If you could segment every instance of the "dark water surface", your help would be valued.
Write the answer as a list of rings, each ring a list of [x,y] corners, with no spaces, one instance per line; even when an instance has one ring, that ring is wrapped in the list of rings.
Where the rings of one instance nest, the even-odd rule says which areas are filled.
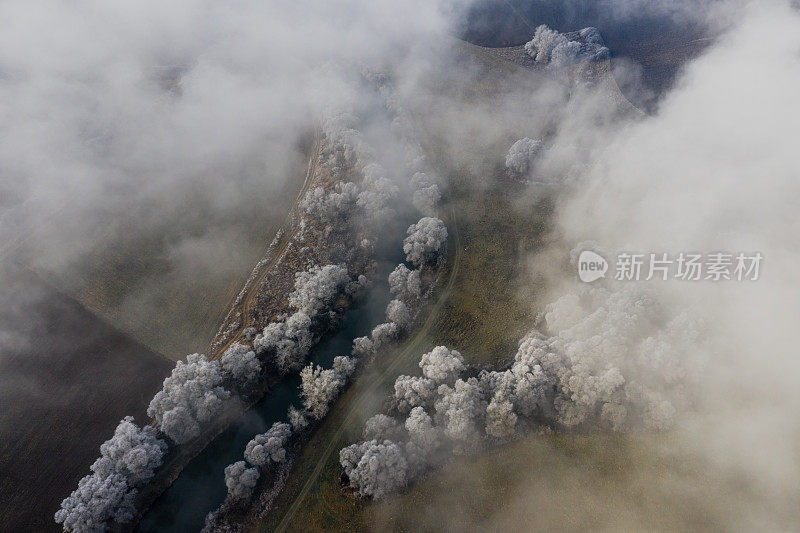
[[[291,375],[271,390],[267,397],[247,412],[232,426],[218,437],[199,455],[190,462],[170,488],[156,500],[140,522],[136,531],[144,533],[170,531],[189,532],[202,530],[206,514],[215,509],[224,501],[227,491],[224,481],[224,468],[230,464],[243,459],[243,453],[247,443],[257,434],[265,432],[274,422],[287,421],[287,410],[290,405],[300,406],[299,388],[300,380],[299,375]],[[353,339],[368,334],[374,326],[383,321],[385,308],[389,300],[387,276],[402,259],[401,255],[397,256],[378,261],[378,267],[372,277],[373,283],[359,302],[345,313],[341,328],[323,339],[311,352],[309,360],[326,367],[332,366],[333,357],[350,354]]]

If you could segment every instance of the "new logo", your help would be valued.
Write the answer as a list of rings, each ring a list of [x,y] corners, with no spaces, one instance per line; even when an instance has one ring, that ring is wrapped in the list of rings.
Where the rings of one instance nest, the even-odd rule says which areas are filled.
[[[580,254],[578,262],[578,276],[582,282],[590,283],[604,277],[609,267],[608,263],[601,255],[589,250],[585,250]]]

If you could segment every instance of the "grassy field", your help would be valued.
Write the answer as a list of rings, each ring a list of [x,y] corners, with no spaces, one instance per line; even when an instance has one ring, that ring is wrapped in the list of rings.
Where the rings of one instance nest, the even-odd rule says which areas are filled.
[[[657,531],[716,530],[722,524],[735,525],[737,518],[736,502],[747,505],[746,491],[699,463],[694,463],[682,453],[678,439],[670,435],[541,435],[527,438],[478,457],[455,460],[429,475],[398,499],[363,507],[361,521],[375,531],[621,531]]]
[[[545,203],[528,212],[518,210],[513,201],[514,193],[522,193],[522,186],[511,183],[502,175],[497,175],[495,184],[478,195],[470,194],[469,190],[454,190],[453,202],[457,212],[462,213],[458,220],[464,252],[460,270],[457,274],[454,291],[448,295],[442,310],[435,319],[435,342],[459,349],[470,363],[496,366],[512,358],[519,339],[530,330],[536,313],[536,286],[522,285],[519,268],[525,257],[542,245],[548,239],[550,206]]]

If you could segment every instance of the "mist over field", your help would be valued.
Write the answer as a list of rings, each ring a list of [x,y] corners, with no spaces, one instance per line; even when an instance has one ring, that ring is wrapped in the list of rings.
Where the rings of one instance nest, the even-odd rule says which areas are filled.
[[[271,238],[264,230],[284,222],[308,159],[302,151],[323,111],[359,100],[353,82],[363,62],[400,61],[415,47],[426,48],[445,22],[437,7],[426,4],[353,3],[315,7],[311,17],[306,6],[243,4],[219,6],[199,1],[121,6],[92,2],[31,4],[13,1],[3,3],[0,66],[2,120],[0,156],[4,160],[0,220],[4,254],[21,257],[34,268],[50,274],[80,300],[171,358],[204,348],[209,330],[196,325],[221,320],[215,315],[200,315],[191,301],[222,294],[208,303],[223,308],[239,288],[227,288],[250,270]],[[170,331],[170,323],[195,335],[176,335]]]
[[[685,310],[706,323],[700,353],[686,352],[684,364],[693,384],[690,390],[697,403],[676,426],[686,431],[684,446],[748,486],[752,502],[730,527],[783,529],[798,519],[792,502],[797,500],[800,471],[800,426],[794,414],[800,405],[796,377],[800,368],[793,340],[793,321],[800,311],[793,293],[798,281],[795,239],[799,229],[795,210],[800,189],[792,126],[800,117],[794,96],[800,88],[800,14],[784,2],[751,4],[722,14],[733,24],[707,52],[687,66],[676,87],[660,105],[657,114],[600,141],[605,151],[588,173],[586,185],[558,211],[566,240],[594,240],[610,250],[638,250],[654,252],[700,250],[763,253],[762,278],[749,284],[703,283],[685,285],[678,281],[657,283],[656,294],[677,311]]]
[[[11,1],[0,4],[0,276],[4,286],[0,335],[3,461],[2,500],[9,526],[45,528],[56,528],[51,516],[88,469],[100,446],[124,415],[135,414],[140,425],[147,422],[145,407],[173,364],[154,351],[175,360],[195,351],[205,351],[235,296],[288,214],[305,175],[311,139],[325,111],[359,103],[357,81],[362,62],[405,57],[414,47],[428,47],[444,23],[440,11],[426,3],[352,2],[315,6],[251,2],[216,4],[203,1],[149,2],[126,5],[86,1],[76,3]],[[36,475],[26,475],[20,468],[30,460],[38,464]],[[51,444],[63,439],[70,443],[53,452]],[[34,497],[37,505],[20,503]]]
[[[792,323],[798,312],[793,289],[798,283],[796,250],[798,179],[793,130],[799,109],[794,98],[800,88],[800,13],[789,2],[724,2],[691,13],[698,28],[718,37],[701,55],[683,67],[676,80],[650,115],[619,123],[600,100],[586,99],[560,119],[540,171],[562,158],[565,147],[579,146],[590,156],[555,204],[555,244],[532,255],[525,266],[530,284],[544,282],[547,289],[545,331],[549,325],[556,340],[614,368],[627,342],[646,337],[641,361],[630,360],[625,376],[646,384],[664,378],[671,384],[660,392],[674,410],[673,431],[662,442],[646,444],[654,455],[647,457],[624,441],[614,453],[601,447],[588,454],[597,461],[585,474],[557,451],[541,449],[555,457],[530,466],[516,465],[529,479],[517,483],[516,503],[486,519],[504,531],[538,527],[575,527],[648,528],[657,523],[663,528],[710,527],[783,530],[796,524],[800,469],[799,426],[795,416],[800,401],[795,381],[800,368],[794,348]],[[613,262],[607,280],[587,289],[573,275],[574,261],[564,276],[570,252],[588,242],[611,261],[618,252],[664,253],[697,252],[762,253],[765,259],[758,282],[614,281]],[[492,485],[461,470],[445,471],[432,484],[448,481],[491,492]],[[439,526],[436,509],[460,503],[451,495],[441,495],[420,513]],[[619,480],[603,471],[614,460],[638,466]],[[572,514],[572,497],[595,502]],[[586,304],[587,319],[568,317]],[[548,495],[555,484],[565,500]],[[678,456],[686,468],[670,469]],[[486,462],[501,462],[502,450]],[[658,314],[645,311],[655,302]]]
[[[452,173],[443,194],[456,219],[457,200],[493,189],[499,168],[517,180],[512,210],[530,214],[546,203],[551,217],[543,244],[514,264],[520,294],[531,294],[529,336],[504,340],[541,342],[568,359],[578,354],[589,362],[554,371],[574,394],[567,409],[556,402],[542,433],[584,434],[591,424],[622,435],[618,451],[587,443],[588,472],[566,452],[540,443],[521,471],[504,506],[474,520],[465,508],[449,527],[488,527],[515,531],[539,527],[684,528],[702,525],[724,529],[788,530],[798,525],[800,442],[800,369],[792,333],[800,312],[797,240],[799,187],[796,126],[800,121],[800,15],[795,2],[588,0],[498,2],[487,0],[209,3],[203,0],[123,3],[6,0],[0,6],[0,275],[4,288],[0,317],[1,431],[20,445],[3,451],[3,461],[15,461],[26,440],[48,440],[18,428],[43,423],[48,408],[64,419],[100,420],[79,429],[110,435],[121,416],[135,413],[146,424],[145,406],[174,359],[206,349],[228,306],[295,203],[316,128],[334,111],[351,110],[393,185],[410,192],[402,121],[389,117],[372,81],[392,86],[389,102],[419,128],[424,155]],[[557,76],[476,65],[471,47],[524,45],[542,23],[564,33],[597,25],[611,51],[611,68],[628,110],[622,113],[594,84],[571,85]],[[517,417],[503,401],[475,400],[474,417],[456,403],[471,394],[454,386],[446,427],[440,431],[416,410],[410,433],[437,446],[476,420],[503,444],[480,456],[439,460],[418,485],[448,483],[446,490],[414,505],[419,527],[440,527],[445,506],[458,506],[487,477],[460,469],[473,460],[497,475]],[[617,253],[762,253],[764,260],[758,282],[615,281],[613,271],[590,287],[578,282],[569,254],[591,248],[609,259]],[[431,389],[467,371],[460,354],[434,348],[419,364]],[[112,405],[116,374],[102,355],[110,351],[141,365],[124,406]],[[444,250],[449,230],[421,219],[417,237],[410,228],[408,262],[423,264],[426,238]],[[72,369],[86,358],[104,382],[91,396],[101,405],[86,406],[70,384],[86,379]],[[61,487],[74,487],[93,454],[74,446],[75,468],[34,476],[41,485],[51,474]],[[637,59],[654,55],[646,43],[674,44],[667,35],[693,44],[684,56],[639,65]],[[480,368],[505,372],[526,355],[521,351],[491,355],[501,366]],[[373,507],[379,528],[391,523],[393,502]],[[408,309],[396,299],[388,323],[411,321]],[[56,505],[69,491],[42,504],[49,528]],[[52,333],[61,316],[79,316],[75,327]],[[319,410],[323,419],[336,394],[322,389]],[[610,465],[630,468],[618,478],[602,470]],[[573,501],[590,502],[564,521]],[[691,512],[672,514],[671,508],[692,501]],[[10,494],[13,479],[7,473],[0,486]],[[305,388],[313,396],[312,367]],[[408,218],[406,201],[395,219]],[[49,443],[29,446],[47,454]],[[242,464],[229,478],[248,473]],[[92,451],[104,440],[93,434]]]

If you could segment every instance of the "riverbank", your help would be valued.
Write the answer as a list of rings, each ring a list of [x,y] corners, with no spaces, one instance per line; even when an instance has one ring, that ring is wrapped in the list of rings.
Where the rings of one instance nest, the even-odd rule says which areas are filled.
[[[240,459],[247,443],[254,435],[265,432],[274,422],[285,421],[289,405],[299,406],[301,402],[299,394],[300,376],[290,375],[273,384],[268,393],[233,420],[228,419],[228,426],[210,438],[199,452],[194,455],[174,478],[167,489],[154,502],[135,530],[142,533],[168,530],[197,531],[202,527],[206,514],[218,507],[224,500],[227,493],[224,481],[224,467]],[[322,339],[310,353],[309,361],[328,368],[336,356],[349,354],[354,338],[365,335],[382,319],[383,312],[389,299],[387,275],[401,258],[379,258],[379,265],[375,274],[376,279],[366,294],[343,313],[340,328]]]

